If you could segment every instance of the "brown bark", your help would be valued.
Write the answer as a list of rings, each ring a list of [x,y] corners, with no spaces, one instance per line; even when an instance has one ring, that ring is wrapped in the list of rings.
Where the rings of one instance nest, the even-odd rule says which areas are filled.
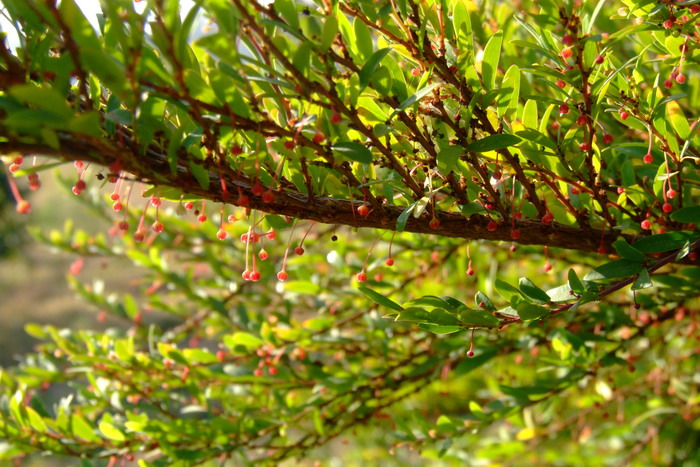
[[[406,207],[385,204],[381,210],[374,209],[365,217],[358,216],[356,209],[362,202],[319,196],[311,196],[292,190],[275,191],[274,201],[267,203],[251,192],[253,181],[242,176],[237,180],[226,178],[228,196],[222,189],[218,175],[210,171],[210,186],[204,190],[186,168],[181,168],[173,175],[165,157],[149,151],[146,156],[125,155],[124,148],[100,139],[79,139],[63,138],[61,147],[57,149],[43,145],[15,142],[0,143],[0,154],[42,155],[67,160],[80,160],[106,166],[119,158],[125,170],[138,179],[155,185],[175,187],[183,191],[209,200],[235,205],[238,198],[239,188],[249,199],[251,208],[269,213],[316,221],[321,223],[392,230],[396,229],[397,220]],[[453,238],[476,239],[511,242],[511,223],[503,223],[494,231],[487,230],[489,216],[473,215],[467,219],[463,215],[441,211],[434,212],[441,224],[436,230],[429,226],[433,210],[427,210],[418,218],[410,217],[405,227],[405,231]],[[596,252],[601,244],[602,231],[596,230],[585,230],[553,223],[545,226],[540,220],[517,220],[514,226],[522,232],[516,243],[526,245],[538,245],[590,252]],[[610,244],[620,234],[606,230],[603,243],[608,251],[612,251]]]

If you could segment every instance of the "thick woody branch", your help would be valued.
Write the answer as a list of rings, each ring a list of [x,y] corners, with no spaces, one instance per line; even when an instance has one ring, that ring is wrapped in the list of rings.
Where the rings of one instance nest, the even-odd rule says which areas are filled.
[[[136,155],[125,156],[124,148],[103,140],[75,139],[68,135],[62,135],[60,148],[56,149],[45,145],[16,142],[0,142],[0,154],[42,155],[69,161],[80,160],[106,166],[118,159],[126,171],[138,178],[158,186],[168,186],[180,189],[184,192],[217,202],[234,205],[237,199],[224,192],[218,175],[210,172],[209,189],[203,189],[191,173],[183,168],[172,174],[166,157],[149,151],[146,156]],[[358,216],[356,211],[361,202],[320,196],[310,197],[306,194],[290,190],[277,191],[273,201],[267,203],[251,192],[253,181],[242,178],[237,180],[226,179],[226,184],[234,193],[238,189],[249,198],[249,207],[264,212],[311,220],[322,223],[391,230],[396,230],[397,220],[404,210],[404,206],[384,205],[383,211],[373,210],[365,217]],[[603,245],[611,251],[610,244],[618,236],[618,232],[593,230],[588,231],[554,223],[545,226],[538,220],[518,220],[514,226],[522,232],[517,243],[527,245],[547,245],[552,247],[591,252],[599,250],[601,236],[605,239]],[[443,237],[511,242],[511,225],[501,225],[494,231],[487,230],[488,216],[474,215],[467,219],[463,215],[437,210],[434,215],[440,220],[440,228],[434,229],[428,225],[433,215],[426,212],[419,218],[410,217],[404,230],[413,233],[432,234]]]

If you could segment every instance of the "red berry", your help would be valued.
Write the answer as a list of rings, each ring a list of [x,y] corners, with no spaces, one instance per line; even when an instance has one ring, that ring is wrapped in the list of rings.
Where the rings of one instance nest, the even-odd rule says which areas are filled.
[[[135,232],[133,237],[135,241],[140,243],[141,242],[145,239],[145,235],[143,231],[139,230],[136,232]]]
[[[114,201],[118,201],[120,199],[120,195],[117,193],[112,193],[110,197],[111,200]]]
[[[264,203],[271,203],[275,198],[275,194],[271,191],[273,190],[267,190],[264,194],[263,192],[262,198]]]
[[[622,120],[626,120],[629,116],[629,112],[625,111],[621,112],[620,116]]]
[[[609,134],[605,134],[602,139],[603,144],[609,145],[610,144],[613,142],[613,136]]]
[[[242,274],[242,278],[247,281],[250,280],[251,272],[250,270],[246,269]]]
[[[237,203],[238,205],[244,207],[249,205],[249,197],[246,195],[240,194]]]
[[[541,220],[543,224],[547,225],[551,223],[553,220],[553,215],[549,212],[547,212],[542,218]]]
[[[332,124],[339,124],[343,119],[341,115],[334,111],[331,116],[330,120]]]
[[[363,270],[362,272],[358,273],[356,277],[358,282],[364,282],[367,280],[367,276]]]
[[[208,217],[204,214],[200,214],[197,219],[200,223],[206,222],[207,218]]]
[[[156,207],[157,207],[161,206],[162,202],[162,201],[160,198],[156,197],[152,197],[151,200],[151,204]]]
[[[600,254],[607,254],[607,250],[605,246],[602,245],[598,248],[597,252]]]
[[[676,82],[679,84],[684,84],[686,81],[686,77],[681,73],[679,73],[676,77]]]
[[[558,130],[559,126],[560,126],[558,122],[556,121],[554,121],[551,125],[551,129],[554,131]]]
[[[34,191],[38,190],[41,186],[41,184],[38,179],[32,179],[34,180],[30,180],[29,186],[30,190]]]
[[[253,243],[253,244],[258,242],[260,237],[259,236],[256,232],[251,232],[248,238],[251,243]]]
[[[547,272],[551,271],[552,267],[552,265],[548,262],[546,262],[543,269],[544,269],[545,272]]]
[[[14,163],[11,163],[8,169],[11,173],[14,173],[18,171],[22,167],[18,164]]]
[[[580,115],[577,119],[577,124],[582,126],[586,124],[588,120],[586,116],[587,115]]]
[[[217,233],[217,238],[221,240],[223,240],[227,238],[227,232],[222,228],[220,228]]]
[[[514,240],[516,240],[520,238],[521,234],[520,230],[516,229],[513,229],[511,232],[511,238]]]
[[[498,224],[494,221],[493,220],[488,223],[487,228],[488,231],[494,231],[498,228]]]
[[[258,271],[252,271],[250,274],[250,280],[254,282],[256,282],[260,280],[261,276],[260,272]]]
[[[672,189],[667,190],[666,194],[668,198],[672,198],[671,199],[675,198],[677,194],[676,190]]]
[[[184,208],[187,210],[192,210],[194,208],[194,204],[191,202],[187,202],[186,204],[185,202]]]
[[[74,162],[74,164],[75,168],[79,170],[83,168],[84,164],[82,161],[78,160]]]
[[[360,216],[364,217],[368,216],[370,211],[367,205],[366,204],[362,204],[357,208],[357,212]]]
[[[624,187],[618,187],[617,189],[617,193],[620,194],[624,193],[625,191]]]
[[[269,256],[265,249],[261,249],[258,255],[258,256],[261,261],[263,261],[267,260]]]
[[[394,264],[394,259],[390,257],[388,258],[387,258],[385,262],[386,266],[393,266]]]
[[[268,368],[268,372],[270,376],[272,376],[276,375],[278,371],[276,367],[272,366]]]
[[[271,240],[276,238],[276,232],[274,230],[270,230],[270,231],[266,233],[266,237]]]
[[[288,274],[284,271],[280,271],[277,275],[278,280],[281,281],[286,281],[288,278]]]
[[[238,155],[242,154],[243,150],[243,148],[242,147],[238,145],[234,145],[231,150],[232,155]]]
[[[217,360],[220,362],[221,362],[225,359],[226,353],[224,350],[221,349],[217,351],[216,356]]]
[[[295,254],[296,254],[300,256],[304,254],[305,250],[304,251],[303,247],[299,246],[294,249]]]
[[[569,111],[570,110],[568,105],[565,103],[564,103],[559,106],[559,110],[560,114],[567,114]]]
[[[256,368],[253,373],[255,377],[259,377],[263,376],[263,370],[260,368]]]
[[[653,157],[651,153],[647,153],[643,158],[643,162],[646,164],[651,164],[653,161]]]
[[[561,79],[556,82],[556,86],[563,89],[564,88],[566,87],[566,83]]]
[[[562,43],[566,45],[568,45],[572,44],[574,40],[573,36],[569,34],[565,34],[562,38]]]
[[[31,203],[25,200],[20,200],[22,201],[19,201],[16,207],[16,211],[20,214],[28,214],[31,209]]]
[[[604,57],[602,55],[598,55],[595,60],[596,63],[598,64],[602,64],[604,61]]]
[[[252,186],[251,192],[256,196],[260,196],[264,191],[264,187],[258,182],[257,181],[253,187]]]
[[[117,212],[120,212],[123,208],[123,206],[121,202],[116,202],[113,206],[113,210]]]
[[[466,275],[473,276],[474,274],[475,273],[473,268],[469,267],[466,273],[468,274]]]
[[[571,188],[571,193],[575,195],[578,195],[580,192],[578,188],[574,187]]]
[[[572,48],[568,47],[562,50],[562,56],[564,59],[568,59],[572,57],[573,53],[573,52]]]
[[[689,11],[691,14],[695,14],[700,13],[700,4],[694,4],[689,7]]]
[[[414,77],[420,75],[421,71],[420,67],[415,67],[417,68],[412,69],[412,74]]]
[[[590,145],[587,143],[585,142],[580,144],[580,149],[583,151],[588,151],[590,149]]]
[[[470,349],[467,353],[468,358],[469,357],[473,357],[474,356],[474,352],[471,350]]]
[[[285,148],[289,150],[293,150],[295,146],[295,142],[291,140],[289,140],[284,143]]]
[[[673,206],[669,203],[668,202],[663,204],[662,209],[665,213],[669,213],[673,210]]]
[[[429,225],[431,229],[435,229],[439,228],[440,224],[440,221],[436,218],[432,218],[429,224]]]
[[[313,137],[314,144],[315,143],[319,144],[321,143],[325,140],[325,136],[324,133],[319,130],[317,130]]]
[[[642,229],[646,230],[650,230],[651,228],[651,224],[649,220],[645,219],[640,224]]]
[[[675,22],[675,18],[674,20],[673,17],[670,17],[670,18],[664,21],[663,23],[663,27],[666,29],[671,29],[673,26]]]
[[[156,221],[152,224],[152,228],[155,233],[162,233],[164,230],[164,226],[160,221]]]
[[[673,80],[669,79],[666,79],[663,83],[664,87],[668,88],[670,89],[673,85],[674,84]]]

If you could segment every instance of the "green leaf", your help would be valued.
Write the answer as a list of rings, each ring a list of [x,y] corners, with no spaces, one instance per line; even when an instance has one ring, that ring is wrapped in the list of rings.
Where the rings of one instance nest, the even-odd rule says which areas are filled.
[[[432,324],[428,323],[419,323],[419,327],[428,331],[432,332],[436,334],[448,334],[457,332],[463,329],[461,326],[439,325]]]
[[[435,308],[451,308],[451,306],[448,302],[441,298],[436,296],[424,296],[412,301],[408,302],[407,305],[412,306],[427,306]]]
[[[499,117],[502,117],[508,113],[514,113],[517,107],[520,91],[520,68],[516,65],[512,65],[507,71],[503,78],[497,99],[498,104],[497,107]]]
[[[520,297],[521,293],[519,289],[499,279],[496,279],[494,284],[497,292],[502,298],[508,302],[511,302],[511,297],[516,296]]]
[[[236,348],[242,348],[248,351],[256,350],[263,345],[263,341],[258,337],[248,333],[242,332],[237,332],[232,335],[226,335],[223,339],[224,343],[230,350],[235,351]]]
[[[455,169],[460,157],[464,152],[464,148],[460,146],[456,146],[440,145],[440,151],[437,155],[438,167],[441,174],[448,174]]]
[[[642,269],[638,277],[632,285],[631,290],[638,290],[646,288],[652,287],[653,285],[650,275],[646,269]]]
[[[468,327],[498,327],[500,324],[500,320],[491,313],[484,310],[474,310],[468,309],[460,312],[459,318],[462,324]]]
[[[294,0],[274,0],[274,7],[282,16],[287,22],[293,31],[298,31],[300,27],[299,22],[299,14],[296,8]]]
[[[371,163],[373,159],[372,152],[366,147],[368,146],[355,142],[341,142],[333,146],[332,149],[344,157],[351,160],[363,163]]]
[[[682,208],[671,213],[670,218],[676,222],[685,223],[700,223],[700,205],[695,205]]]
[[[74,413],[71,415],[70,420],[71,431],[73,434],[75,436],[82,439],[87,442],[94,442],[99,441],[99,437],[94,433],[92,428],[86,421],[83,417]]]
[[[575,293],[579,295],[585,291],[583,284],[578,277],[574,269],[570,268],[568,272],[568,284],[571,290]]]
[[[113,425],[103,420],[99,424],[99,430],[105,438],[115,441],[122,442],[126,440],[126,438],[122,432],[117,428]]]
[[[370,82],[375,72],[379,66],[382,60],[391,50],[390,48],[384,48],[375,52],[367,61],[359,72],[360,86],[359,91],[361,92]]]
[[[532,281],[524,277],[519,279],[519,287],[523,294],[537,302],[542,303],[548,303],[550,299],[549,295],[543,290],[536,286]]]
[[[687,120],[679,104],[675,101],[666,102],[666,111],[668,119],[674,129],[680,137],[680,138],[685,140],[689,138],[691,131]]]
[[[402,212],[397,219],[396,226],[396,232],[403,232],[412,212],[416,208],[417,202],[405,208]]]
[[[619,259],[603,265],[596,268],[587,274],[583,280],[596,281],[629,277],[639,273],[642,270],[644,263],[640,261],[634,261],[626,259]]]
[[[477,306],[481,308],[485,308],[492,312],[497,311],[497,309],[488,296],[482,292],[478,291],[475,296],[475,302]]]
[[[395,319],[395,321],[401,321],[421,323],[425,323],[430,321],[430,313],[426,310],[422,308],[416,307],[410,307],[403,309]]]
[[[380,305],[391,309],[400,312],[404,310],[400,305],[383,295],[375,291],[365,287],[359,287],[358,290],[368,298],[374,302]]]
[[[678,249],[684,246],[689,241],[698,238],[698,234],[694,234],[689,232],[668,232],[661,234],[657,234],[641,238],[633,243],[632,246],[638,250],[646,254],[661,253]]]
[[[360,57],[367,60],[373,53],[373,40],[369,28],[361,19],[356,17],[353,22],[353,27],[355,38],[355,43],[353,45],[357,50]]]
[[[458,326],[461,324],[459,318],[454,315],[446,310],[440,308],[436,308],[430,312],[430,319],[429,324],[433,324],[443,326]]]
[[[515,135],[507,134],[497,134],[493,135],[490,135],[474,142],[465,149],[470,152],[486,152],[505,148],[519,143],[521,139]]]
[[[612,244],[615,249],[618,255],[623,258],[635,261],[646,261],[647,259],[644,253],[643,253],[629,244],[623,237]]]
[[[437,87],[441,84],[439,83],[433,83],[424,87],[411,96],[400,104],[394,111],[391,115],[390,119],[392,118],[400,112],[406,109],[412,105],[418,102],[430,93]]]
[[[48,87],[39,87],[33,84],[21,84],[10,88],[9,93],[16,99],[24,104],[40,109],[67,120],[73,116],[73,112],[66,102],[65,98],[57,91]]]
[[[326,16],[319,45],[321,50],[326,51],[331,45],[337,34],[339,29],[338,22],[335,17],[331,16]]]
[[[545,308],[531,303],[525,302],[521,302],[516,308],[517,313],[520,318],[524,321],[530,321],[540,319],[544,317],[549,315],[550,311]]]
[[[206,190],[209,186],[210,180],[208,171],[202,166],[191,161],[188,161],[188,166],[192,174],[195,178],[201,187]]]
[[[488,91],[495,89],[495,84],[497,71],[500,58],[503,38],[503,31],[499,31],[490,38],[484,50],[482,65],[482,76],[485,88]]]

